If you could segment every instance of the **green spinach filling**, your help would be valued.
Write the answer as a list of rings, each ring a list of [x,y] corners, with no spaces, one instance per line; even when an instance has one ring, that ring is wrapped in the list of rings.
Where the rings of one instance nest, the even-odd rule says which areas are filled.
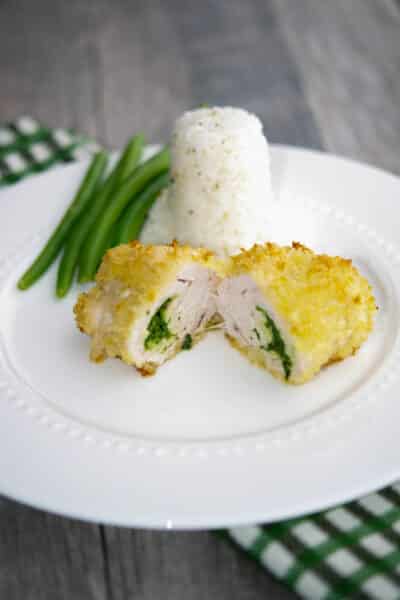
[[[160,344],[161,341],[170,339],[175,337],[169,328],[169,324],[166,313],[167,309],[173,298],[171,297],[164,301],[163,303],[152,317],[147,328],[148,334],[144,342],[144,346],[145,350],[151,350],[155,347]]]
[[[190,350],[192,347],[193,342],[192,337],[190,334],[186,334],[183,341],[182,346],[181,345],[182,350]]]
[[[260,348],[268,352],[273,352],[280,358],[283,370],[285,375],[285,379],[288,380],[290,376],[293,364],[291,359],[286,350],[286,346],[276,325],[266,310],[259,306],[256,306],[256,310],[262,314],[265,319],[264,326],[268,333],[270,334],[271,340],[267,345],[260,345]],[[255,332],[259,341],[260,341],[260,337],[259,333],[255,328]]]

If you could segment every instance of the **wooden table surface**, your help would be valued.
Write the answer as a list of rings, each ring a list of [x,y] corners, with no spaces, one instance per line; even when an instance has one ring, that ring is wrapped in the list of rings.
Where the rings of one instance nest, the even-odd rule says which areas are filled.
[[[52,126],[74,127],[113,147],[120,147],[130,131],[144,130],[152,142],[167,139],[174,118],[186,109],[203,103],[240,105],[260,115],[270,141],[320,148],[372,163],[400,174],[400,0],[203,0],[199,2],[163,0],[0,0],[0,122],[27,113]],[[102,599],[113,600],[204,599],[232,600],[294,597],[240,552],[208,532],[185,533],[141,531],[86,524],[37,511],[0,498],[0,597],[9,600]]]

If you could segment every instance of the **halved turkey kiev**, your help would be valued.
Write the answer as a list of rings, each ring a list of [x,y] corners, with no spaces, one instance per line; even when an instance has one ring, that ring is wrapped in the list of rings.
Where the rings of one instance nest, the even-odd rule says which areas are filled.
[[[296,242],[290,247],[281,247],[268,243],[224,260],[216,258],[211,251],[173,244],[169,246],[146,246],[134,242],[110,250],[105,256],[96,279],[96,285],[88,293],[80,295],[74,310],[79,328],[92,337],[91,359],[98,362],[108,357],[118,357],[137,368],[143,374],[152,374],[162,364],[181,350],[190,348],[215,321],[224,329],[230,341],[253,362],[266,369],[275,376],[290,383],[299,384],[308,381],[326,364],[343,359],[354,353],[366,339],[373,326],[373,319],[376,308],[370,285],[348,259],[316,254]]]
[[[331,362],[341,360],[354,353],[366,339],[373,326],[373,318],[376,308],[370,285],[348,259],[315,254],[307,248],[295,242],[291,247],[281,247],[268,243],[261,246],[256,246],[231,258],[230,273],[220,284],[217,291],[217,308],[224,322],[226,334],[232,343],[253,362],[270,371],[273,375],[290,383],[299,384],[308,381],[325,365]]]
[[[119,246],[107,252],[96,278],[96,285],[88,292],[80,295],[74,310],[79,328],[92,337],[91,360],[99,362],[109,357],[119,357],[125,362],[134,366],[144,375],[153,374],[159,366],[183,349],[189,349],[203,334],[216,312],[215,291],[224,265],[210,251],[173,244],[169,246],[147,246],[135,242]]]

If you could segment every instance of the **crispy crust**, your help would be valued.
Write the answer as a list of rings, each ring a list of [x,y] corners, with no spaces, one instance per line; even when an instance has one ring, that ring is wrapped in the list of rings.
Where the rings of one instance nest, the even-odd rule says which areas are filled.
[[[108,357],[118,357],[128,363],[132,363],[125,349],[125,343],[133,322],[144,316],[160,295],[160,291],[174,280],[182,267],[189,262],[197,262],[213,270],[221,277],[248,274],[254,279],[266,300],[285,324],[291,339],[296,356],[305,358],[306,367],[300,376],[291,377],[290,383],[302,383],[310,379],[325,365],[341,360],[355,353],[372,329],[376,307],[370,284],[347,259],[316,254],[298,242],[293,242],[292,246],[281,247],[271,243],[254,247],[226,260],[216,258],[213,253],[205,249],[194,249],[174,243],[167,246],[148,246],[134,242],[114,248],[106,253],[96,279],[96,285],[87,293],[80,294],[74,309],[77,325],[82,332],[92,336],[91,359],[98,363]],[[106,297],[112,298],[109,307],[113,316],[112,328],[100,331],[96,314],[98,305]],[[265,367],[262,351],[241,347],[238,342],[231,340],[232,344],[239,349],[253,362]],[[152,375],[156,369],[151,363],[140,366],[141,375]],[[279,372],[272,372],[276,377],[283,378]]]
[[[136,241],[110,249],[104,257],[96,278],[96,285],[88,292],[80,295],[74,308],[75,316],[78,328],[85,333],[92,336],[90,359],[98,363],[108,357],[119,357],[128,364],[132,362],[126,348],[126,341],[133,323],[145,315],[157,300],[162,290],[175,280],[182,267],[191,262],[200,264],[219,273],[223,272],[226,263],[216,258],[211,251],[202,248],[194,249],[188,246],[180,245],[175,242],[170,245],[160,246],[144,245]],[[108,307],[112,315],[112,323],[110,327],[104,327],[100,330],[96,317],[101,302],[108,302]],[[148,374],[154,370],[154,366],[140,366]]]
[[[295,351],[298,356],[306,357],[307,366],[301,377],[291,378],[290,383],[302,383],[312,378],[324,365],[341,360],[355,353],[368,336],[373,327],[373,323],[376,306],[370,285],[347,258],[318,255],[298,242],[294,242],[291,246],[282,247],[269,243],[262,246],[256,245],[251,249],[233,257],[230,262],[230,275],[248,274],[254,279],[269,305],[273,307],[285,324],[292,340]],[[241,348],[253,362],[265,362],[252,351]]]
[[[180,267],[188,262],[197,262],[220,273],[224,266],[224,262],[216,258],[215,254],[209,250],[202,248],[194,249],[186,245],[181,245],[174,241],[171,245],[145,245],[135,240],[127,244],[123,244],[108,251],[104,257],[96,278],[96,283],[100,285],[108,281],[117,279],[123,284],[133,289],[137,289],[143,298],[143,291],[150,301],[163,283],[169,283]]]

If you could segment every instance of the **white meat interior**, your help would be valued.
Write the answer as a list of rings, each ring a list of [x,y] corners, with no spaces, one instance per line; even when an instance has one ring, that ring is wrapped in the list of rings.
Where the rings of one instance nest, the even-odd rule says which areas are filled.
[[[178,275],[175,282],[164,290],[153,307],[149,310],[149,314],[138,320],[134,324],[127,343],[128,351],[134,363],[139,366],[149,362],[159,365],[172,356],[180,349],[186,336],[190,334],[192,338],[201,333],[216,311],[216,301],[215,292],[218,281],[218,277],[210,270],[194,262],[185,266]],[[165,311],[165,315],[169,330],[173,335],[151,349],[146,349],[145,342],[149,333],[148,327],[152,318],[168,299],[171,299]]]
[[[247,274],[225,279],[219,286],[217,292],[217,309],[224,321],[225,330],[228,335],[238,341],[241,347],[260,349],[260,355],[268,369],[280,371],[284,377],[285,373],[281,355],[272,350],[267,350],[273,340],[273,335],[271,327],[266,326],[267,316],[272,319],[285,345],[285,350],[291,361],[291,374],[293,375],[301,366],[294,358],[293,344],[285,324],[261,292],[252,278]]]

